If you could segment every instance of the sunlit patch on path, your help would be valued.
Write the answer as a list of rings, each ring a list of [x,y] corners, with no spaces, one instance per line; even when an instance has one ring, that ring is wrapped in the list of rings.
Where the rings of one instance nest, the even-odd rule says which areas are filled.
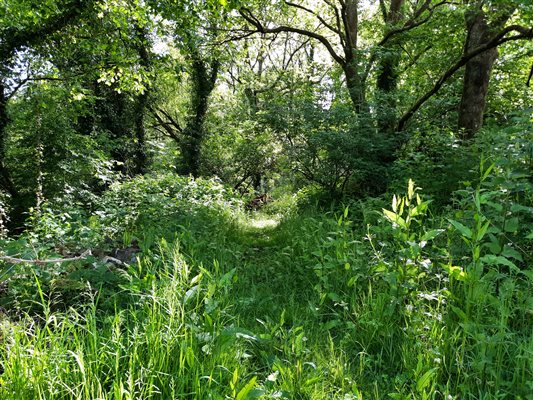
[[[263,218],[255,218],[248,221],[248,223],[251,228],[260,229],[266,229],[270,228],[271,229],[275,228],[279,224],[279,220],[271,218],[267,218],[261,217]]]

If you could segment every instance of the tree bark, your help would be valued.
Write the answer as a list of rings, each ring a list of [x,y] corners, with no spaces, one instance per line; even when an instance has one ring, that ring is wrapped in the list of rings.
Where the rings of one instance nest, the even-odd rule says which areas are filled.
[[[475,134],[483,125],[483,114],[485,109],[488,90],[492,67],[498,56],[498,52],[497,48],[492,48],[476,56],[466,63],[463,84],[463,89],[459,112],[458,124],[463,133],[462,135],[464,139],[471,139]],[[480,9],[468,13],[466,17],[467,36],[463,54],[467,54],[474,49],[487,43],[491,38],[491,30],[486,20],[486,17],[483,11]]]
[[[364,84],[357,70],[357,60],[354,59],[342,67],[345,75],[346,80],[346,84],[349,94],[351,100],[355,110],[358,115],[366,109],[365,104],[366,103],[365,88]]]
[[[358,10],[358,0],[348,0],[341,8],[341,12],[344,25],[344,34],[345,38],[344,55],[345,61],[341,65],[345,75],[347,88],[356,113],[359,114],[366,110],[365,104],[366,102],[366,88],[359,69],[361,60],[359,59],[358,52],[359,17]]]

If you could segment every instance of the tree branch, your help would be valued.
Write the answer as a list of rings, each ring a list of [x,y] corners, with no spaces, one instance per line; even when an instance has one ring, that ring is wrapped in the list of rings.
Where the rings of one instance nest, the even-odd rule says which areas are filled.
[[[75,257],[68,258],[48,259],[42,260],[36,259],[30,260],[24,259],[8,256],[0,256],[0,260],[7,262],[11,264],[27,264],[44,265],[52,263],[60,263],[76,261],[87,258],[87,257],[92,255],[91,250],[87,250],[79,256]]]
[[[322,35],[303,29],[283,25],[273,28],[264,27],[258,19],[247,9],[243,7],[239,11],[240,15],[248,22],[256,28],[257,32],[267,34],[271,33],[290,32],[294,33],[315,39],[324,45],[332,57],[338,64],[343,65],[346,63],[345,59],[336,53],[336,52],[332,45],[327,38]]]
[[[341,35],[341,31],[336,28],[330,24],[323,18],[317,13],[315,11],[298,4],[290,2],[286,0],[285,0],[285,4],[292,7],[300,9],[309,13],[313,15],[327,28],[338,35]]]
[[[448,3],[447,1],[442,1],[436,4],[432,7],[429,6],[431,0],[426,0],[422,6],[416,11],[412,17],[408,20],[399,28],[388,31],[385,35],[380,42],[378,42],[377,46],[383,46],[394,36],[405,32],[411,30],[424,24],[430,20],[433,15],[435,9],[440,6],[444,5]],[[427,10],[429,11],[428,15],[424,18],[420,20],[416,20]]]
[[[526,39],[533,39],[533,28],[528,28],[518,25],[512,25],[505,28],[491,39],[489,42],[473,50],[469,53],[463,56],[447,70],[442,75],[429,91],[428,91],[421,97],[414,104],[400,119],[397,126],[397,131],[402,131],[413,116],[426,101],[439,91],[446,81],[450,78],[471,59],[484,52],[499,46],[507,42],[512,41]],[[514,31],[520,34],[508,37],[504,37],[509,33]]]
[[[11,27],[3,30],[0,42],[0,59],[6,61],[12,57],[15,51],[25,46],[40,44],[47,36],[60,30],[69,24],[72,20],[76,18],[87,8],[95,2],[95,0],[71,0],[59,6],[62,12],[38,23],[37,25],[23,29],[15,27]]]
[[[329,0],[323,0],[329,7],[333,9],[335,15],[336,27],[339,33],[338,35],[339,37],[341,46],[344,48],[346,45],[345,35],[343,34],[342,29],[341,19],[340,15],[339,10],[335,4],[334,4]]]
[[[40,81],[66,81],[70,78],[69,77],[63,78],[59,77],[43,76],[40,76],[36,77],[27,77],[17,82],[17,84],[6,97],[7,100],[10,100],[25,84],[29,82]],[[81,75],[83,74],[78,74]]]
[[[159,132],[164,133],[159,129],[159,126],[163,128],[166,133],[167,131],[168,136],[178,143],[180,143],[180,139],[176,132],[183,133],[183,131],[179,124],[173,119],[170,115],[160,108],[157,110],[150,106],[149,109],[152,114],[159,124],[151,127],[157,129]],[[166,122],[158,113],[159,110],[162,114],[170,120]]]

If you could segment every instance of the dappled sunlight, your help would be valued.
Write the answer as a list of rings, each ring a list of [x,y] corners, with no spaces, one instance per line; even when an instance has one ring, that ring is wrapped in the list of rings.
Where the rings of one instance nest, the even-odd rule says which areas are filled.
[[[261,229],[272,229],[276,228],[279,224],[280,222],[279,220],[272,217],[268,217],[262,216],[258,218],[254,218],[248,221],[248,225],[252,228],[263,230]]]

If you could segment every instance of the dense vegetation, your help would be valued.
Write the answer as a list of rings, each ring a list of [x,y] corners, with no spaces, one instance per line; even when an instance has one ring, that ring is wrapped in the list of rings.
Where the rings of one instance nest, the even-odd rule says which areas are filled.
[[[430,0],[269,0],[2,0],[0,12],[0,399],[343,399],[529,399],[533,390],[533,97],[533,4],[522,0],[464,0],[453,2]]]

